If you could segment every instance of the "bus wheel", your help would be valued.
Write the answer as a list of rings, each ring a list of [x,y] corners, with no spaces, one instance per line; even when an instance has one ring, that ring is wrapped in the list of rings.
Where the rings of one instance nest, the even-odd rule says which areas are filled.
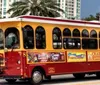
[[[78,79],[86,77],[85,76],[85,74],[83,73],[77,73],[73,74],[74,77]]]
[[[100,72],[97,72],[96,75],[97,78],[100,78]]]
[[[43,72],[42,74],[41,70],[37,69],[35,69],[32,74],[31,81],[33,85],[39,85],[43,80]]]
[[[16,82],[17,79],[5,79],[8,83],[12,83]]]

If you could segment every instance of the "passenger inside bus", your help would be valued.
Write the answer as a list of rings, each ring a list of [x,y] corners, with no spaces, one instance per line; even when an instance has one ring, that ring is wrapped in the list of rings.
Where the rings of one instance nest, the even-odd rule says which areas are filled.
[[[5,40],[6,38],[5,42],[6,48],[11,49],[18,49],[19,47],[19,33],[17,29],[15,28],[8,28],[5,32]]]

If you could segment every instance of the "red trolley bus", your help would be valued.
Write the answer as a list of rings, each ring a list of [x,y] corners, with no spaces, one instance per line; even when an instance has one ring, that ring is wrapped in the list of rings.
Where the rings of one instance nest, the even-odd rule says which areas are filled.
[[[47,79],[51,79],[52,74],[53,75],[66,74],[73,74],[75,78],[84,78],[86,73],[87,74],[96,74],[98,78],[99,77],[100,77],[100,30],[100,22],[90,22],[84,21],[66,20],[60,19],[48,18],[32,16],[21,16],[16,18],[10,19],[1,19],[0,22],[0,76],[4,78],[6,81],[10,82],[14,82],[18,79],[29,79],[31,80],[33,84],[37,84],[41,83],[44,77]]]

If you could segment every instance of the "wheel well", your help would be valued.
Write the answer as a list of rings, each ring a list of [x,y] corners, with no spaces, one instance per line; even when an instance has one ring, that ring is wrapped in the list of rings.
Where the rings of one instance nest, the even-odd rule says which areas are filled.
[[[42,75],[46,76],[46,73],[43,67],[39,66],[36,66],[32,71],[33,74],[34,70],[39,70],[44,74]]]

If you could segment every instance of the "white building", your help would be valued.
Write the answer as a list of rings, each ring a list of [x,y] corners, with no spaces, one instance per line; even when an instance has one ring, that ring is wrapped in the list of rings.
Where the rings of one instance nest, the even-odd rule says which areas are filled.
[[[0,9],[1,11],[2,2],[1,4],[2,0],[0,0]]]
[[[57,0],[57,4],[58,2],[60,4],[60,8],[64,10],[66,12],[64,13],[60,13],[62,18],[73,19],[80,19],[80,15],[81,11],[80,13],[81,9],[81,0]]]
[[[6,18],[9,17],[10,14],[7,13],[7,11],[10,7],[10,5],[14,2],[19,0],[0,0],[0,6],[1,16],[2,18]]]

